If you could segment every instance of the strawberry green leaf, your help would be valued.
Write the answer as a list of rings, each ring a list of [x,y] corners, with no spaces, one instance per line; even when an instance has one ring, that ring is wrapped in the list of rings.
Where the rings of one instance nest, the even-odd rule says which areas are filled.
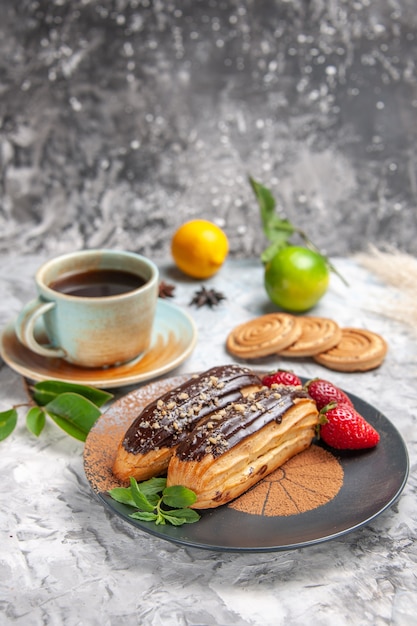
[[[26,416],[26,425],[29,431],[37,437],[40,435],[45,425],[46,420],[44,411],[38,407],[32,407],[28,412]]]
[[[60,381],[50,380],[37,382],[33,387],[33,395],[34,399],[38,405],[43,406],[47,404],[61,394],[70,392],[75,393],[93,402],[96,406],[100,407],[113,398],[113,394],[102,390],[87,386]]]
[[[185,487],[181,486],[172,486],[166,488],[163,490],[162,499],[163,503],[166,505],[177,509],[187,507],[194,503],[197,498],[196,494],[191,490]]]
[[[15,428],[17,423],[17,419],[18,415],[16,409],[11,409],[0,413],[0,441],[5,439],[12,433]]]

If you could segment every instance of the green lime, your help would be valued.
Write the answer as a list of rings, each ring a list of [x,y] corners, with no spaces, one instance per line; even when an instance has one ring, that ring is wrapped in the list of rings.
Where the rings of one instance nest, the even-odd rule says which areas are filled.
[[[325,258],[320,254],[307,248],[299,246],[288,246],[278,251],[266,265],[264,278],[265,288],[271,301],[279,307],[290,312],[304,312],[312,308],[326,292],[329,284],[329,268]]]

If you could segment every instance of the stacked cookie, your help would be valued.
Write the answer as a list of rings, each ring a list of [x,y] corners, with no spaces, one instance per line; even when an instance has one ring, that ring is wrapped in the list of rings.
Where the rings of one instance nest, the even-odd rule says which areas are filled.
[[[311,357],[318,363],[330,369],[347,372],[366,371],[378,367],[384,360],[387,350],[387,345],[384,339],[377,333],[367,330],[355,328],[342,328],[333,320],[321,317],[303,316],[294,316],[290,314],[277,312],[261,316],[235,327],[227,337],[226,346],[229,353],[241,359],[249,360],[274,355],[289,357]]]

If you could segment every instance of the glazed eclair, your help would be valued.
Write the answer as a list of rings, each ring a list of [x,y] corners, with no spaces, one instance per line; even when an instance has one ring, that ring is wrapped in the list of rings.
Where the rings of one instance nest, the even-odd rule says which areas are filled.
[[[179,386],[169,391],[146,406],[129,427],[118,447],[113,467],[113,475],[126,482],[131,476],[140,481],[165,473],[170,459],[179,443],[183,440],[198,422],[232,402],[239,402],[244,393],[261,387],[261,379],[248,368],[233,364],[214,367],[199,375],[195,375]]]
[[[315,402],[300,388],[281,386],[276,388],[263,388],[237,401],[231,403],[207,417],[194,428],[187,438],[181,441],[169,463],[167,477],[167,486],[181,485],[192,489],[198,497],[192,508],[201,509],[214,508],[230,501],[243,493],[294,455],[309,447],[314,437],[319,415]]]

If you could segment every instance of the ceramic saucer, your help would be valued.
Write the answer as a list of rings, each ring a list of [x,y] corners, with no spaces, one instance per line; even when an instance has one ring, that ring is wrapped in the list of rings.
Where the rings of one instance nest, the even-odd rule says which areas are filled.
[[[196,345],[197,333],[194,322],[188,314],[176,306],[161,299],[158,302],[150,348],[142,358],[123,365],[106,368],[81,368],[66,362],[62,359],[46,357],[35,354],[20,343],[14,329],[14,321],[10,322],[1,334],[0,352],[3,359],[11,368],[27,378],[37,381],[52,379],[102,388],[116,388],[151,380],[171,371],[185,361]],[[39,340],[42,340],[42,328],[38,328]]]

